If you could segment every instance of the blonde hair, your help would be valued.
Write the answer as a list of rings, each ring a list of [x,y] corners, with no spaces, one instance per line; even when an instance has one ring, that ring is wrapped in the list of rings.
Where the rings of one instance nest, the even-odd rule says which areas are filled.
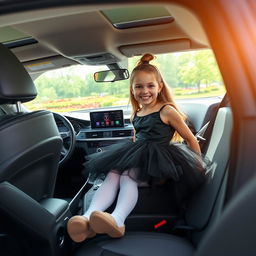
[[[136,112],[140,110],[142,108],[141,107],[135,98],[132,92],[133,90],[132,86],[136,73],[141,71],[145,72],[152,73],[154,74],[159,84],[162,83],[162,88],[159,94],[158,93],[157,101],[161,103],[168,104],[175,108],[182,118],[184,120],[186,120],[186,116],[179,110],[174,100],[174,98],[170,88],[164,80],[160,72],[157,67],[149,63],[151,61],[155,59],[155,58],[156,57],[149,53],[145,53],[141,58],[133,70],[130,77],[130,100],[132,107],[132,118],[135,116]],[[180,142],[184,139],[179,135],[177,131],[175,131],[173,138],[172,136],[172,141],[176,142]]]

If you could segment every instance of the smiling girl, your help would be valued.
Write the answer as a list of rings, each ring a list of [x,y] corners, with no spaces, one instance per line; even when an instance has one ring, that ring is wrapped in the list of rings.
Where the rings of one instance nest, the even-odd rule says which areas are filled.
[[[107,174],[103,183],[93,196],[90,206],[82,216],[75,216],[70,219],[68,223],[67,229],[70,236],[75,242],[80,242],[98,233],[101,234],[105,233],[112,237],[120,237],[124,235],[125,231],[125,220],[137,203],[138,195],[138,184],[145,181],[149,184],[157,184],[165,180],[171,180],[173,188],[179,198],[185,199],[195,191],[205,180],[205,173],[207,168],[210,168],[210,164],[201,156],[199,144],[185,122],[185,116],[180,112],[175,103],[169,88],[164,81],[162,76],[156,66],[149,64],[155,57],[150,54],[145,54],[131,73],[130,84],[130,96],[131,104],[133,109],[132,120],[135,132],[134,141],[130,141],[109,146],[109,150],[89,156],[85,165],[86,170],[90,172],[92,179],[96,179],[102,173]],[[115,201],[118,192],[118,195],[116,207],[112,213],[103,212]]]

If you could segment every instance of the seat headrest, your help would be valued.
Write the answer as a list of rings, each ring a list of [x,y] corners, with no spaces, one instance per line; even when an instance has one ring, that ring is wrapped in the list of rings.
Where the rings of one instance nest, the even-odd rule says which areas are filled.
[[[29,101],[33,99],[37,96],[37,92],[34,84],[30,76],[25,69],[22,64],[14,54],[7,48],[0,43],[0,104],[7,103],[14,103],[18,101],[24,102]]]

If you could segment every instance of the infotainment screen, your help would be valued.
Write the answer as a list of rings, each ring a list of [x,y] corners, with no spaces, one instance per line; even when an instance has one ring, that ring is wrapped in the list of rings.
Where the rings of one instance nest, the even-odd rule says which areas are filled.
[[[105,128],[124,127],[124,123],[123,112],[122,110],[112,110],[108,111],[104,111],[90,112],[91,129],[92,128]]]

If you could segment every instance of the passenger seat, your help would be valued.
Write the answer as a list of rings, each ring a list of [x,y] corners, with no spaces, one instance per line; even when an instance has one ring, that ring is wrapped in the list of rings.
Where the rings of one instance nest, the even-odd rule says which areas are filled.
[[[204,232],[209,232],[208,230],[212,224],[223,218],[229,218],[222,214],[223,204],[223,200],[225,193],[225,180],[227,176],[227,172],[229,157],[229,150],[232,125],[232,115],[230,107],[224,107],[219,109],[215,122],[206,156],[216,164],[214,169],[208,174],[208,180],[206,184],[198,190],[189,203],[189,206],[185,216],[185,222],[183,226],[178,228],[192,231],[192,239],[184,238],[168,234],[151,232],[127,232],[123,238],[119,239],[115,239],[104,236],[100,236],[84,243],[75,254],[77,256],[87,255],[94,256],[118,256],[127,255],[132,256],[150,255],[166,256],[164,255],[180,256],[193,255],[198,244],[200,255],[211,255],[208,253],[202,254],[208,245],[206,241],[203,248],[200,247],[201,241],[201,236],[205,236]],[[232,210],[227,209],[227,215],[234,214]],[[221,232],[221,226],[217,226],[215,232]],[[211,238],[206,238],[211,242]],[[256,186],[255,191],[256,194]]]
[[[99,237],[84,244],[75,252],[74,256],[83,256],[87,255],[94,256],[123,256],[127,255],[132,256],[182,256],[242,256],[240,255],[252,256],[256,255],[255,236],[256,238],[256,226],[255,222],[256,210],[255,200],[256,194],[256,179],[254,178],[243,188],[229,204],[224,211],[219,219],[212,226],[208,231],[196,249],[186,240],[172,235],[152,233],[129,233],[120,239],[106,238],[105,236]]]
[[[202,232],[207,228],[209,223],[215,219],[221,214],[225,192],[228,169],[230,150],[230,144],[233,120],[232,119],[232,113],[230,107],[221,107],[218,111],[215,121],[206,155],[214,164],[213,168],[210,173],[207,174],[208,178],[207,182],[194,194],[189,203],[185,218],[185,224],[194,230],[193,242],[197,244],[203,234]]]

